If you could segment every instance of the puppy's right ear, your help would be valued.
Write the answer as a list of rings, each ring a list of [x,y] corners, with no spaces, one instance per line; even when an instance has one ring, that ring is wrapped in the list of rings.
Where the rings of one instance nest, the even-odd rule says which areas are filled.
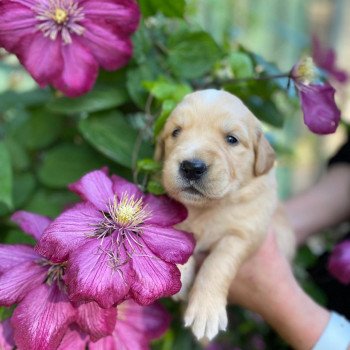
[[[259,176],[267,173],[273,166],[276,158],[274,150],[268,141],[263,134],[262,130],[258,129],[257,131],[256,138],[254,145],[255,158],[254,171],[255,176]]]
[[[154,160],[159,161],[157,162],[162,162],[164,158],[164,147],[165,149],[164,140],[164,132],[161,132],[158,136],[157,138],[155,151],[154,156]]]

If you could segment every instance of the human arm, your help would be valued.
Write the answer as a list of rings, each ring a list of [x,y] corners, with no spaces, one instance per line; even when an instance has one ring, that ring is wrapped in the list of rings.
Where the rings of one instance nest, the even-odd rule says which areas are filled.
[[[347,163],[338,163],[331,166],[328,170],[314,186],[308,190],[286,201],[285,206],[289,219],[296,234],[298,244],[303,243],[310,235],[319,232],[323,229],[331,227],[344,221],[350,218],[350,165]]]
[[[289,264],[285,258],[279,251],[273,233],[270,232],[267,238],[257,253],[246,262],[240,269],[237,277],[233,282],[230,289],[229,301],[240,305],[260,314],[281,337],[295,349],[300,350],[310,350],[317,341],[328,323],[330,312],[320,306],[309,297],[300,287],[294,277]]]

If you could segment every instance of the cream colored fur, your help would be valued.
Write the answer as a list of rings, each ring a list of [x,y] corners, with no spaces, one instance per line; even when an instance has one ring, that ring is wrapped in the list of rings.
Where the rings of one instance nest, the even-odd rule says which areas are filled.
[[[191,258],[187,264],[179,267],[181,269],[183,286],[176,299],[188,299],[188,304],[184,319],[186,326],[190,326],[198,339],[206,338],[211,339],[221,330],[225,330],[227,326],[226,306],[229,287],[242,263],[257,249],[264,239],[270,226],[273,225],[281,248],[290,259],[294,252],[294,237],[284,216],[282,209],[278,205],[275,176],[273,167],[275,158],[274,151],[262,133],[259,121],[238,98],[226,92],[217,90],[204,90],[187,95],[171,114],[159,139],[155,158],[164,161],[163,183],[169,195],[181,202],[187,207],[190,216],[178,227],[194,234],[197,243],[195,253],[209,252],[196,275],[194,271],[195,259]],[[189,182],[197,192],[187,191],[188,182],[180,175],[179,166],[183,160],[202,159],[209,167],[202,181]],[[234,135],[240,141],[235,145],[229,144],[226,139],[227,135]],[[179,130],[178,135],[172,135],[175,129]]]

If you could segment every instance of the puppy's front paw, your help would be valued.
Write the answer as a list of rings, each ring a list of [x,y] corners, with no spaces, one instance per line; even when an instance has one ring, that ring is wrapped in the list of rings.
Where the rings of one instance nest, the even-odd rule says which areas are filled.
[[[205,337],[211,340],[217,335],[220,330],[226,330],[227,324],[228,323],[226,309],[226,303],[225,299],[220,299],[206,300],[206,298],[201,298],[200,295],[192,294],[184,318],[186,327],[190,326],[194,334],[198,340],[202,339]]]

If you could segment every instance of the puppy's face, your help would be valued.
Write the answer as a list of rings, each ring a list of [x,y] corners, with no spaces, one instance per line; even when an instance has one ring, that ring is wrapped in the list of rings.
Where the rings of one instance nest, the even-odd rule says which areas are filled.
[[[156,152],[156,158],[164,160],[163,177],[163,184],[169,195],[187,205],[203,206],[210,200],[223,198],[230,192],[235,191],[255,177],[264,174],[273,166],[274,158],[274,153],[271,147],[261,132],[259,122],[238,98],[224,91],[212,90],[204,90],[187,95],[183,101],[178,105],[169,118],[159,139]]]

